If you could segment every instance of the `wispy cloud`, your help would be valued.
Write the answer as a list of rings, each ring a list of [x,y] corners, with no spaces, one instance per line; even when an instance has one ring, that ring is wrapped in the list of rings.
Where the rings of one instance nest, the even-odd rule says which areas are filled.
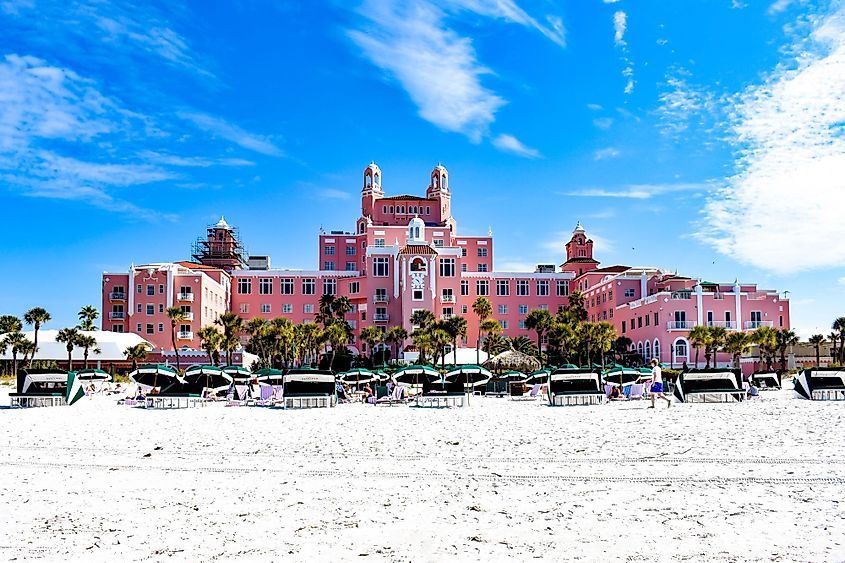
[[[796,59],[779,65],[762,84],[748,88],[737,97],[730,130],[738,151],[735,175],[727,179],[725,188],[707,205],[705,224],[698,237],[714,245],[718,250],[741,261],[777,272],[793,272],[797,270],[838,266],[845,262],[845,223],[836,211],[845,207],[845,34],[845,8],[840,4],[832,12],[817,18],[808,43],[805,38],[796,38],[801,46]]]
[[[609,117],[603,117],[601,118],[597,118],[593,120],[593,125],[598,128],[603,130],[607,130],[611,127],[613,123],[613,119]]]
[[[182,167],[195,167],[228,166],[232,167],[255,166],[255,162],[244,159],[234,158],[212,158],[192,156],[182,156],[173,154],[161,153],[148,150],[139,152],[139,156],[143,159],[152,162],[166,165]]]
[[[596,150],[593,155],[593,159],[597,161],[612,158],[619,156],[620,152],[619,150],[613,147],[607,147],[602,149]]]
[[[770,4],[767,11],[771,15],[777,14],[786,11],[789,7],[796,0],[777,0]]]
[[[540,32],[547,38],[560,46],[565,46],[565,29],[561,18],[555,14],[545,15],[546,24],[541,23],[534,17],[530,15],[513,0],[444,0],[445,5],[473,12],[479,15],[502,19],[508,22],[532,28]]]
[[[322,190],[317,191],[317,195],[322,199],[347,200],[351,198],[351,194],[346,191],[331,188],[321,189]]]
[[[246,149],[262,154],[279,157],[284,156],[285,153],[268,138],[248,132],[238,126],[218,117],[202,113],[190,112],[177,112],[178,117],[192,123],[199,128],[216,136],[232,142]]]
[[[690,82],[691,73],[683,68],[674,68],[669,73],[659,95],[659,106],[657,110],[661,131],[665,136],[677,138],[693,126],[702,128],[706,131],[711,131],[719,124],[725,104],[725,100],[710,89]]]
[[[634,77],[634,65],[629,55],[628,46],[625,38],[625,34],[627,30],[627,15],[625,11],[619,10],[613,14],[614,38],[614,42],[617,48],[621,49],[621,59],[624,65],[622,72],[625,81],[624,94],[630,94],[633,92],[635,84]]]
[[[588,188],[561,193],[561,195],[584,197],[598,197],[632,199],[650,199],[657,196],[678,192],[701,191],[706,191],[712,189],[712,185],[708,183],[677,183],[673,184],[632,184],[617,189],[595,188]]]
[[[614,13],[613,19],[614,27],[614,40],[617,46],[622,46],[626,45],[624,37],[627,27],[627,16],[625,12],[620,10]]]
[[[512,153],[527,158],[540,158],[541,156],[539,151],[524,144],[512,135],[502,134],[494,138],[492,142],[494,146],[503,151]]]

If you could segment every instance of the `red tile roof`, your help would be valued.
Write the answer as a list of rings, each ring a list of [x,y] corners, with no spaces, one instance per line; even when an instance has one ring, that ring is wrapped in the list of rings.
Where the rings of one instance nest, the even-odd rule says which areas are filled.
[[[417,255],[424,254],[437,254],[437,251],[428,245],[426,244],[412,244],[404,246],[400,251],[400,254],[413,254]]]

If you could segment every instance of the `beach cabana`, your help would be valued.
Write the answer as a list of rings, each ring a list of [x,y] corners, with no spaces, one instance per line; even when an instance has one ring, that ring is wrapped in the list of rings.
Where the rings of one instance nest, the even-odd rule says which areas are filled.
[[[740,370],[716,369],[693,369],[680,374],[675,385],[674,394],[677,400],[681,402],[741,402],[746,397],[746,392],[742,385]]]
[[[35,407],[58,406],[67,404],[68,388],[70,377],[67,371],[56,369],[20,369],[17,376],[17,392],[9,394],[11,405],[21,407]]]
[[[781,374],[774,371],[765,371],[763,372],[754,372],[751,376],[751,383],[760,390],[775,389],[781,389]]]
[[[804,370],[797,375],[794,381],[794,388],[800,397],[811,400],[845,400],[845,371],[841,368],[812,368]]]
[[[437,370],[429,366],[421,365],[409,365],[394,372],[393,377],[394,381],[408,385],[418,385],[424,382],[431,382],[440,380],[441,376]]]
[[[511,349],[503,352],[486,361],[482,365],[489,370],[499,372],[513,370],[528,373],[537,370],[541,368],[541,363],[534,357],[524,353]]]
[[[553,406],[588,404],[601,404],[607,399],[601,388],[601,379],[599,374],[586,368],[559,368],[549,375],[549,403]]]
[[[526,385],[543,384],[547,384],[549,376],[552,370],[546,368],[542,368],[528,373],[526,378],[524,382]]]
[[[283,408],[300,408],[333,407],[337,404],[336,385],[336,379],[334,373],[330,371],[298,369],[294,369],[285,374],[283,381],[283,399],[282,404]]]
[[[629,385],[635,383],[644,376],[640,369],[634,368],[616,367],[603,372],[603,378],[606,384],[611,385]],[[649,370],[649,377],[651,372]]]
[[[423,386],[422,393],[416,396],[416,406],[421,407],[452,407],[463,406],[466,396],[464,384],[461,380],[457,379],[450,381],[424,381]]]

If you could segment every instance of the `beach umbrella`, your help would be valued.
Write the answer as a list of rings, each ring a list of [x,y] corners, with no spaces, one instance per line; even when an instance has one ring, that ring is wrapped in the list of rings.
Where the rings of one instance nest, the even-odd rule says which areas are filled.
[[[94,368],[89,368],[85,369],[79,370],[76,373],[77,378],[82,381],[111,381],[112,377],[109,373],[103,370]]]
[[[229,365],[221,368],[223,372],[229,375],[237,383],[247,383],[254,375],[246,368],[242,366]]]
[[[439,380],[441,376],[437,370],[429,366],[419,365],[411,365],[397,370],[393,375],[394,380],[398,383],[412,384],[419,385],[420,380],[426,380],[432,382]]]
[[[339,378],[346,383],[353,383],[357,386],[361,383],[367,383],[378,379],[375,373],[367,369],[358,367],[360,368],[353,368],[343,373],[339,374]]]
[[[527,375],[527,379],[525,381],[526,384],[531,385],[540,384],[544,384],[548,382],[548,378],[552,370],[546,368],[533,371]]]
[[[144,364],[129,374],[129,378],[133,383],[149,387],[166,387],[183,381],[174,368],[160,364]]]
[[[82,385],[82,381],[78,377],[76,372],[70,371],[67,375],[67,380],[66,401],[68,405],[71,405],[83,397],[84,397],[85,393]]]
[[[541,368],[541,363],[534,357],[524,353],[511,349],[503,352],[487,360],[483,365],[487,369],[495,371],[500,371],[515,370],[527,373]]]
[[[273,368],[262,368],[252,374],[259,382],[274,385],[283,385],[283,371]]]
[[[528,377],[529,376],[520,371],[510,370],[496,377],[500,378],[505,379],[510,383],[525,382]]]
[[[214,390],[228,387],[233,381],[233,377],[216,366],[204,365],[192,366],[185,371],[184,378],[185,384],[191,389],[195,390],[212,389]]]
[[[474,388],[475,386],[484,385],[491,379],[492,375],[490,371],[484,367],[472,364],[468,364],[457,367],[447,373],[444,377],[445,380],[452,382],[463,381],[465,388],[470,385]],[[473,393],[470,390],[470,395]],[[467,402],[469,403],[469,397]]]
[[[635,382],[643,375],[638,369],[632,368],[615,368],[604,372],[603,373],[603,377],[608,384],[612,384],[627,385]]]

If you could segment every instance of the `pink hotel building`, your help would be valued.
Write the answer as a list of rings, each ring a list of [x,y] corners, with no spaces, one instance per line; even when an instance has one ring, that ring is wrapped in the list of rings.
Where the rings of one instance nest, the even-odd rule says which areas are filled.
[[[199,349],[198,329],[213,322],[218,315],[231,309],[245,318],[283,316],[295,323],[314,322],[321,294],[347,296],[354,307],[347,317],[356,339],[363,326],[387,327],[401,324],[411,333],[410,316],[415,309],[429,309],[440,319],[463,314],[470,322],[466,342],[475,343],[478,329],[470,305],[479,295],[488,297],[505,336],[536,336],[525,328],[524,319],[532,309],[547,309],[553,314],[567,303],[571,289],[583,292],[590,321],[610,321],[646,359],[655,357],[670,365],[693,364],[694,353],[688,342],[688,330],[701,323],[733,330],[750,330],[760,326],[789,327],[789,301],[774,291],[760,291],[751,283],[712,283],[663,272],[654,268],[615,266],[601,268],[593,256],[593,244],[579,222],[566,246],[566,261],[558,268],[539,264],[534,272],[493,272],[493,233],[482,236],[460,235],[451,210],[451,193],[448,170],[439,165],[432,170],[425,196],[400,195],[385,197],[380,168],[372,162],[363,172],[361,211],[354,232],[321,232],[318,239],[319,270],[308,271],[271,269],[269,256],[246,257],[235,229],[222,218],[194,245],[193,261],[132,265],[126,273],[103,273],[102,284],[103,330],[135,332],[161,349],[172,348],[167,307],[180,306],[187,315],[177,334],[179,347]],[[720,365],[731,359],[720,355]]]

